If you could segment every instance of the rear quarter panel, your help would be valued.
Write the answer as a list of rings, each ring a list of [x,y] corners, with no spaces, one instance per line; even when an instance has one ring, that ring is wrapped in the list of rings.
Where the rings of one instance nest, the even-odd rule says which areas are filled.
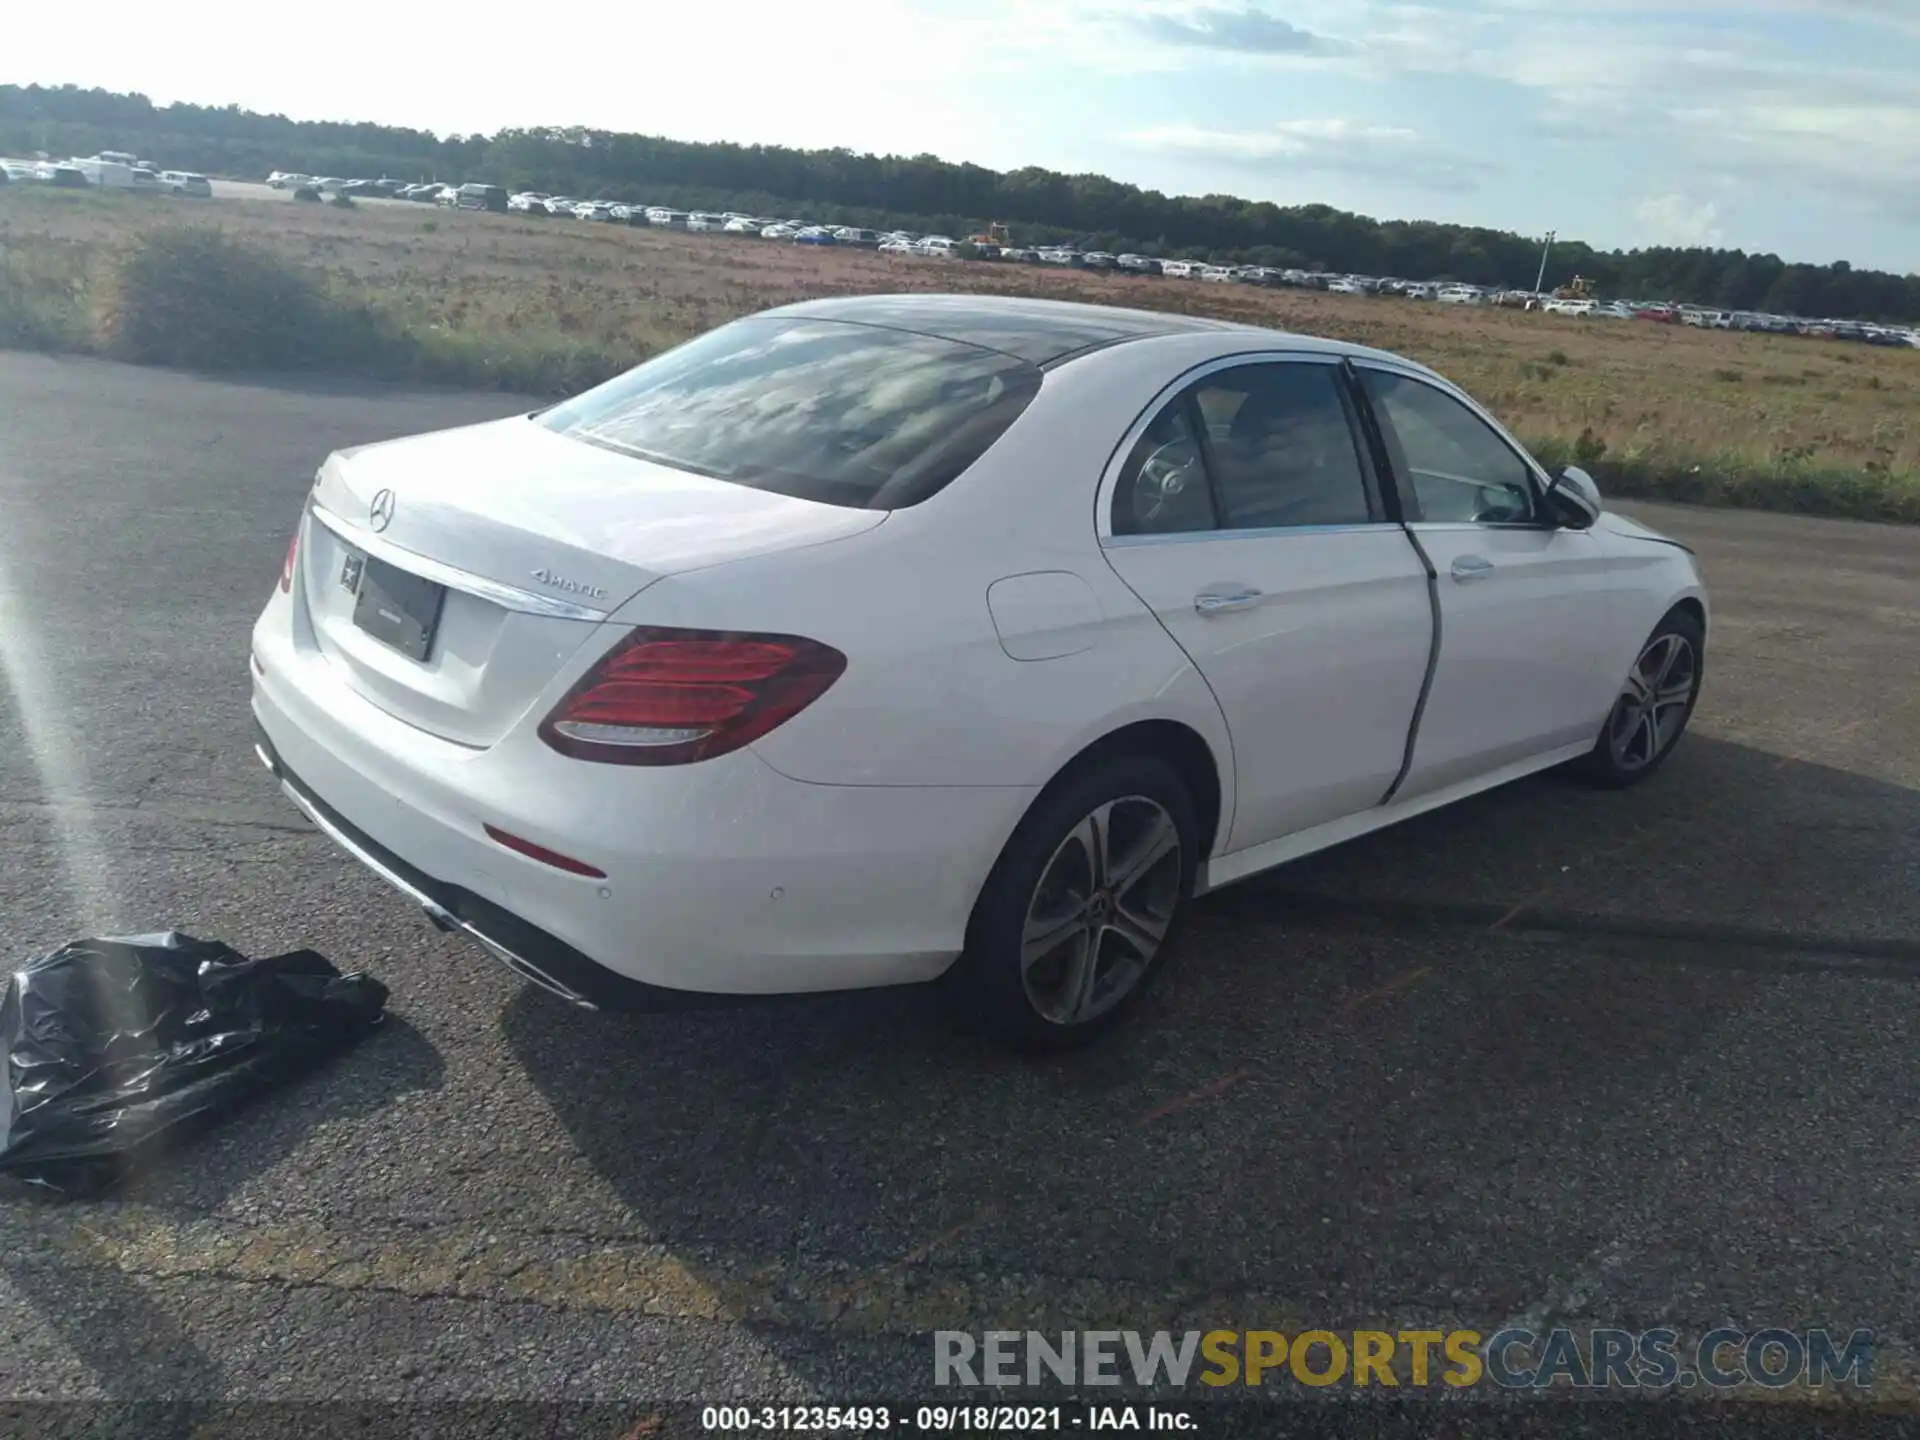
[[[939,494],[850,539],[674,575],[643,591],[614,617],[622,622],[796,633],[833,645],[849,657],[848,671],[819,701],[753,746],[765,761],[791,778],[831,785],[1041,786],[1102,735],[1139,720],[1171,720],[1196,730],[1214,754],[1231,818],[1232,756],[1218,704],[1185,655],[1108,565],[1094,535],[1094,504],[1103,469],[1122,434],[1173,373],[1219,349],[1217,338],[1183,337],[1194,357],[1126,355],[1144,342],[1074,362],[1048,375],[1039,397],[980,462]],[[1047,645],[1054,658],[1015,660],[996,630],[987,594],[996,581],[1037,574],[1072,575],[1090,592],[1085,643]]]
[[[1096,550],[1071,571],[1085,581],[1097,607],[1075,652],[1037,661],[1012,659],[993,623],[986,595],[1004,565],[1011,575],[1064,567],[1017,562],[1011,555],[990,566],[961,560],[929,534],[907,534],[888,524],[864,537],[669,577],[643,591],[615,617],[617,622],[797,634],[832,645],[848,657],[847,671],[823,697],[752,747],[768,764],[793,779],[828,785],[939,786],[1042,786],[1083,748],[1123,725],[1146,719],[1173,719],[1196,729],[1222,760],[1223,782],[1229,778],[1225,733],[1213,695],[1157,622],[1105,568]]]

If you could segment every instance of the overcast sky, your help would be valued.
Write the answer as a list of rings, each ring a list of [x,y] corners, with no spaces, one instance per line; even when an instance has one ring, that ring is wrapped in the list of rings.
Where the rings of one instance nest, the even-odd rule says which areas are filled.
[[[234,104],[306,118],[368,119],[461,133],[518,125],[575,124],[672,136],[936,155],[993,166],[1093,171],[1172,193],[1226,192],[1288,204],[1322,202],[1385,218],[1438,218],[1539,234],[1550,228],[1602,245],[1717,244],[1907,272],[1920,269],[1920,0],[1423,0],[1266,0],[1253,5],[1147,0],[574,0],[569,5],[453,8],[411,0],[333,0],[319,8],[208,0],[97,0],[71,43],[5,47],[0,78],[143,91],[155,99]]]

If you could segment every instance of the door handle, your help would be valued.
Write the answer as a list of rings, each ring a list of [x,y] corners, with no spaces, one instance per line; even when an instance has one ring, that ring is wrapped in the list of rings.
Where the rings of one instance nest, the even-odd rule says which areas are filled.
[[[1263,598],[1263,592],[1256,588],[1244,587],[1234,590],[1203,591],[1194,598],[1195,610],[1204,615],[1246,609],[1255,605]]]
[[[1451,577],[1457,582],[1463,583],[1484,578],[1494,571],[1493,563],[1478,555],[1464,555],[1455,559],[1450,568]]]

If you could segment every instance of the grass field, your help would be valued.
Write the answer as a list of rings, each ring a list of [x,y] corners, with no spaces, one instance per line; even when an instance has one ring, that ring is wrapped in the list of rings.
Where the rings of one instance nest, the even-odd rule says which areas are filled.
[[[1920,522],[1920,351],[1408,302],[981,263],[927,261],[707,235],[454,212],[388,201],[344,209],[273,199],[190,202],[49,192],[0,192],[0,343],[108,352],[188,364],[283,362],[542,392],[570,391],[729,318],[804,297],[906,290],[957,290],[1036,295],[1205,314],[1379,346],[1428,363],[1475,394],[1548,460],[1581,459],[1616,493]],[[170,249],[130,270],[142,238],[165,234],[185,222],[216,231],[310,278],[316,302],[357,318],[356,340],[307,345],[297,326],[248,335],[274,349],[236,351],[210,319],[204,350],[129,351],[114,324],[167,284]],[[233,287],[181,284],[165,328],[172,335],[214,312]]]

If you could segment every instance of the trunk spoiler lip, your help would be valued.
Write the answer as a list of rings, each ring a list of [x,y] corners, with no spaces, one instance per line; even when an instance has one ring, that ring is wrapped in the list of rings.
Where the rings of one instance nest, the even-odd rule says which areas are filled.
[[[340,539],[371,556],[440,585],[482,598],[511,611],[557,618],[597,622],[608,620],[613,611],[523,589],[484,577],[399,546],[368,529],[344,518],[315,499],[309,502],[310,516]]]

